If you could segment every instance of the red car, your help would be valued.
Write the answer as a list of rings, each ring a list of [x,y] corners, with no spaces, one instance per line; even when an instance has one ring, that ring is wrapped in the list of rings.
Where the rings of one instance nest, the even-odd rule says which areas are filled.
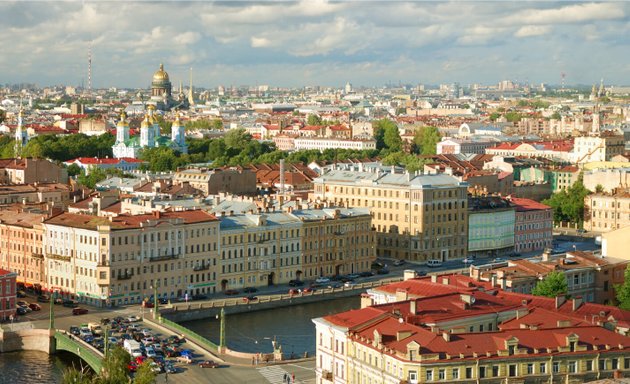
[[[229,289],[225,291],[224,290],[224,294],[230,296],[234,295],[238,295],[239,293],[239,291],[234,289]]]
[[[29,303],[29,308],[34,311],[38,311],[41,310],[41,306],[39,304],[35,303],[31,303],[30,305]]]
[[[72,312],[73,315],[81,315],[86,314],[88,313],[88,309],[78,307],[73,309]]]
[[[131,361],[127,366],[129,371],[131,372],[135,372],[137,368],[138,365],[133,361]]]
[[[204,368],[215,368],[219,367],[219,364],[211,360],[207,360],[199,363],[199,367]]]

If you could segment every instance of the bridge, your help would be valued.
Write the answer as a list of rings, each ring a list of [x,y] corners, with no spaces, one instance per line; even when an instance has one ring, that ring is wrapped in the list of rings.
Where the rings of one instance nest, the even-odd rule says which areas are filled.
[[[99,373],[102,368],[102,362],[105,356],[100,351],[76,337],[62,330],[55,330],[54,334],[55,346],[53,351],[57,351],[61,350],[69,352],[78,356],[90,366],[95,372]]]

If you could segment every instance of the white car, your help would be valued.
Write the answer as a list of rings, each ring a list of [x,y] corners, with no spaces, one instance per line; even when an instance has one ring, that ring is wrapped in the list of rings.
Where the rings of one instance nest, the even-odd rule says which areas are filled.
[[[466,257],[468,258],[466,258],[462,260],[464,264],[472,263],[474,262],[474,258]]]
[[[129,322],[136,322],[141,321],[141,318],[137,316],[133,315],[126,318],[128,319],[125,319]]]
[[[315,282],[321,284],[325,284],[330,282],[330,279],[325,277],[320,277],[316,279]]]

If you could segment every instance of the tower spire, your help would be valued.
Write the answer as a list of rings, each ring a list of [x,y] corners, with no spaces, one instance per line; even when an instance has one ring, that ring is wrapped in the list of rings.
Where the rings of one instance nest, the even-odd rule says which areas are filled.
[[[90,95],[92,91],[92,50],[91,52],[92,45],[92,41],[90,41],[88,51],[88,87],[87,91],[88,95]]]
[[[190,83],[188,99],[189,105],[192,106],[194,105],[193,83],[192,78],[192,66],[190,69]]]

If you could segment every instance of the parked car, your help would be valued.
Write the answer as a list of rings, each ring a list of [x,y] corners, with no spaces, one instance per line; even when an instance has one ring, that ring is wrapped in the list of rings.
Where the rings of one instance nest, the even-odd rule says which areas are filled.
[[[75,326],[70,326],[69,331],[72,335],[78,336],[80,332],[80,331],[79,327]]]
[[[66,307],[72,308],[76,308],[80,305],[79,304],[76,300],[66,300],[64,301],[63,302],[63,306]]]
[[[29,305],[30,304],[26,301],[20,300],[16,302],[17,305],[23,307],[28,307]]]
[[[288,292],[289,295],[298,295],[300,292],[300,290],[298,289],[291,288],[293,289],[289,289]]]
[[[197,365],[202,368],[216,368],[220,365],[212,360],[206,360],[201,362]]]
[[[156,353],[154,348],[152,347],[147,347],[145,351],[147,358],[152,358],[156,357]]]
[[[315,287],[311,286],[312,287],[307,287],[302,290],[303,293],[311,293],[315,291],[316,289]]]
[[[126,321],[131,323],[141,321],[141,318],[137,316],[133,315],[132,315],[128,317],[127,316]]]
[[[427,275],[427,271],[421,270],[416,270],[415,273],[416,271],[416,276],[420,277],[425,276]]]
[[[326,284],[330,282],[330,279],[325,277],[320,277],[316,279],[315,282],[321,284]]]
[[[177,369],[172,362],[170,362],[170,361],[166,363],[164,369],[165,367],[165,372],[169,374],[173,374],[178,372]]]
[[[19,315],[25,315],[29,312],[23,307],[19,307],[19,305],[16,309],[16,314]]]
[[[89,312],[88,309],[84,308],[76,307],[78,308],[73,308],[72,313],[74,315],[81,315],[86,314]]]
[[[344,283],[344,287],[349,288],[351,288],[357,284],[352,281],[348,281]]]
[[[62,305],[64,301],[60,298],[57,298],[53,300],[53,303],[56,305]]]
[[[377,273],[378,274],[380,275],[389,274],[390,270],[386,268],[382,268],[378,270]]]
[[[159,304],[165,305],[168,304],[169,300],[166,298],[159,298],[158,300]]]
[[[38,302],[46,303],[50,301],[50,296],[43,294],[45,295],[39,295],[37,299]]]
[[[369,277],[374,276],[374,273],[370,271],[364,271],[359,274],[360,277]]]
[[[146,300],[144,301],[143,301],[141,305],[146,308],[154,308],[154,303],[151,301]]]
[[[41,310],[41,306],[39,304],[35,303],[31,303],[30,305],[29,303],[29,308],[33,310],[33,311],[37,311]]]
[[[332,283],[327,286],[328,289],[332,289],[341,288],[342,285],[339,283]]]
[[[300,280],[290,280],[289,282],[289,286],[294,287],[299,286],[303,286],[304,284],[304,282]]]
[[[396,266],[400,266],[404,264],[405,264],[405,260],[397,260],[393,263],[395,267]]]
[[[473,263],[475,261],[474,258],[473,258],[469,256],[465,258],[461,261],[465,264]]]
[[[258,291],[258,289],[254,287],[245,287],[243,290],[244,293],[254,293]]]
[[[229,289],[224,291],[224,294],[229,296],[238,295],[239,293],[239,291],[234,289]]]
[[[347,279],[348,278],[353,280],[358,278],[361,277],[360,274],[354,273],[355,274],[351,274],[347,275]]]
[[[26,296],[26,292],[22,290],[18,290],[16,294],[17,298],[25,298]]]
[[[208,296],[204,294],[196,294],[192,296],[192,300],[204,300],[208,299]]]
[[[178,363],[191,364],[192,362],[192,357],[188,355],[183,355],[179,354],[181,355],[177,357],[176,360]]]
[[[254,295],[249,295],[249,296],[242,298],[246,301],[253,301],[258,300],[258,297]]]

